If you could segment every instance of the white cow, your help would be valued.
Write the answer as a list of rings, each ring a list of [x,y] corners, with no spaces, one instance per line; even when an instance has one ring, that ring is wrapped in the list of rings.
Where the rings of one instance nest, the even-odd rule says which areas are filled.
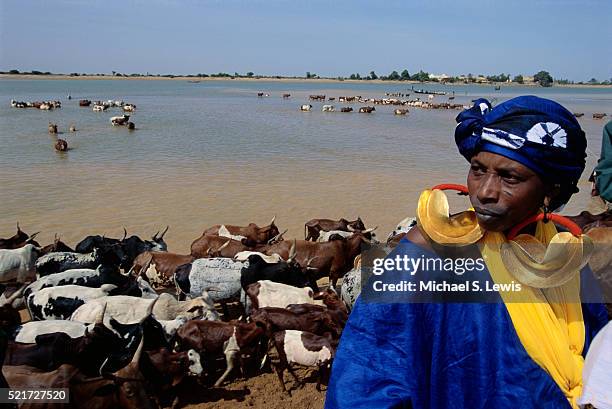
[[[312,109],[312,105],[308,104],[303,104],[305,105],[301,105],[300,110],[303,111],[310,111]]]
[[[325,231],[321,231],[317,240],[319,242],[326,242],[330,241],[330,237],[334,235],[338,235],[344,238],[349,238],[355,234],[355,230],[351,231],[343,231],[339,230]],[[376,235],[372,232],[377,229],[378,225],[376,227],[368,229],[362,231],[362,234],[372,233],[372,237]],[[353,229],[350,226],[349,229]]]
[[[40,249],[32,244],[26,244],[25,246],[17,249],[0,249],[0,282],[7,282],[14,281],[21,283],[35,279],[35,266]]]
[[[57,287],[51,287],[42,289],[35,293],[31,293],[26,299],[26,304],[32,318],[38,320],[62,320],[67,319],[81,306],[91,300],[105,297],[118,286],[111,284],[105,284],[98,288],[92,288],[75,285],[69,285]],[[96,322],[96,314],[91,322]]]
[[[248,286],[246,292],[254,309],[265,307],[274,307],[285,308],[291,304],[309,304],[324,305],[322,301],[318,300],[314,300],[314,293],[312,289],[308,287],[300,288],[267,280],[262,280]]]
[[[115,126],[126,125],[128,122],[130,118],[130,115],[125,114],[121,116],[115,116],[110,118],[110,122]]]
[[[395,229],[391,232],[390,233],[387,239],[387,243],[391,238],[399,234],[408,232],[411,228],[415,226],[417,222],[415,217],[411,217],[409,216],[399,222]]]
[[[234,256],[234,260],[242,262],[246,262],[251,255],[256,255],[269,264],[273,264],[278,263],[285,260],[278,254],[274,253],[271,255],[267,255],[263,253],[254,251],[241,251]]]
[[[322,108],[322,112],[334,112],[335,110],[334,106],[332,105],[323,105]]]
[[[215,320],[219,318],[213,303],[209,298],[207,294],[192,300],[184,301],[177,301],[171,294],[163,293],[155,300],[126,296],[115,296],[105,297],[93,300],[79,307],[71,316],[69,320],[87,323],[94,322],[100,310],[106,305],[106,315],[111,317],[123,324],[132,324],[137,323],[148,316],[147,310],[154,301],[153,314],[158,321],[170,321],[179,318],[193,319],[202,317],[204,319]]]

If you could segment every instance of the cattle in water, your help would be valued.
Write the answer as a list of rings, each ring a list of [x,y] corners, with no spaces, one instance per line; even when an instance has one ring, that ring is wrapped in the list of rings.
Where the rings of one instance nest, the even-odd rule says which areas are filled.
[[[291,94],[283,94],[282,97],[283,99],[287,99],[290,98]]]
[[[27,281],[32,281],[35,277],[35,266],[41,249],[31,244],[26,244],[25,246],[15,249],[0,249],[0,283],[12,282],[23,283]]]
[[[410,111],[407,109],[395,109],[394,112],[395,115],[405,115]]]
[[[309,287],[300,288],[280,283],[273,282],[269,280],[262,280],[248,286],[247,285],[246,294],[249,298],[252,308],[256,309],[264,307],[274,307],[285,308],[291,304],[300,304],[307,303],[323,305],[323,303],[314,299],[314,291]]]
[[[136,105],[134,104],[125,104],[122,108],[124,112],[134,112],[136,109]]]
[[[335,107],[332,105],[323,105],[322,108],[322,112],[333,112],[335,111]]]
[[[207,229],[203,232],[202,236],[213,236],[226,237],[235,240],[240,241],[244,244],[253,247],[258,244],[266,244],[272,241],[276,241],[282,238],[278,228],[275,224],[275,218],[274,216],[267,226],[258,227],[254,222],[246,226],[226,225],[215,225]]]
[[[376,110],[375,107],[371,107],[368,106],[364,107],[360,107],[359,110],[360,113],[371,113]]]
[[[41,246],[33,240],[40,232],[33,233],[31,236],[21,230],[18,221],[17,223],[17,233],[8,239],[0,238],[0,249],[15,249],[20,248],[24,246],[29,243],[33,244],[38,247]]]
[[[352,112],[353,110],[353,108],[351,107],[342,107],[341,110],[341,112],[348,113],[348,112]]]
[[[343,218],[339,220],[323,219],[312,219],[305,223],[305,240],[317,241],[318,238],[321,231],[329,231],[340,230],[349,232],[358,230],[362,231],[366,229],[364,223],[359,216],[356,220],[350,221]]]
[[[76,408],[101,408],[110,409],[114,408],[127,409],[153,409],[158,407],[149,395],[147,389],[147,382],[139,368],[139,362],[143,349],[144,341],[142,338],[137,349],[128,365],[113,373],[109,373],[104,365],[98,370],[102,377],[88,377],[72,365],[64,364],[54,371],[48,372],[28,366],[6,366],[2,369],[11,388],[33,389],[68,388],[71,404]],[[19,407],[26,409],[40,407],[39,403],[30,405],[27,403]]]
[[[48,126],[48,130],[49,134],[57,134],[58,132],[58,128],[57,124],[56,124],[49,122]]]
[[[301,240],[297,241],[297,253],[296,260],[301,265],[306,265],[309,259],[313,261],[309,264],[318,271],[317,278],[328,275],[332,286],[335,287],[339,278],[341,277],[352,268],[356,256],[361,253],[361,247],[365,245],[369,246],[372,242],[364,236],[361,232],[357,231],[351,237],[344,239],[340,239],[322,243],[314,243],[309,241]],[[265,254],[278,253],[282,258],[288,255],[289,247],[288,243],[281,242],[276,244],[266,247]]]
[[[328,338],[307,332],[294,330],[288,330],[275,333],[272,339],[274,347],[278,355],[278,360],[273,360],[272,363],[281,383],[283,391],[291,396],[290,391],[286,389],[283,377],[284,370],[287,369],[293,377],[296,382],[301,385],[301,381],[296,376],[291,365],[295,364],[312,367],[317,367],[319,371],[319,375],[316,388],[319,392],[321,390],[320,386],[324,377],[328,378],[335,351]]]
[[[149,282],[156,289],[175,287],[174,276],[177,268],[182,265],[190,263],[195,259],[190,255],[182,255],[173,253],[163,252],[146,251],[137,256],[130,271],[143,278]]]
[[[225,355],[226,361],[226,369],[214,384],[217,388],[227,378],[234,366],[237,358],[243,355],[255,355],[259,349],[265,330],[259,325],[255,323],[206,321],[193,320],[188,322],[177,331],[176,340],[179,350],[193,349],[199,352],[201,356],[211,359],[219,355]]]
[[[58,138],[55,143],[54,146],[55,150],[56,150],[59,152],[66,152],[68,149],[68,144],[66,140]]]
[[[82,99],[84,100],[79,100],[79,106],[82,107],[87,107],[91,105],[91,101],[86,99]]]
[[[311,111],[312,107],[312,105],[308,104],[304,104],[300,106],[300,110],[303,111]]]
[[[130,115],[125,114],[121,116],[115,116],[110,118],[110,122],[111,122],[113,126],[119,126],[126,125],[130,118]]]
[[[608,115],[605,113],[593,113],[592,115],[593,119],[598,119],[596,120],[602,119]]]
[[[584,116],[584,113],[573,113],[573,114],[576,118],[580,118],[580,117]]]
[[[107,296],[113,290],[118,286],[111,284],[105,284],[98,288],[94,288],[72,285],[44,288],[36,292],[30,293],[26,300],[26,305],[32,319],[39,320],[64,320],[69,319],[76,310],[90,300]]]

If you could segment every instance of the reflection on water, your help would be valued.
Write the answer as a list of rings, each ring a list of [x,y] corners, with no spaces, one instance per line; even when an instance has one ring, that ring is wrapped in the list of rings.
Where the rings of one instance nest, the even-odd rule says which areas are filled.
[[[130,233],[149,236],[168,225],[172,226],[166,236],[171,251],[187,252],[190,244],[207,226],[217,223],[267,223],[274,214],[281,228],[290,228],[287,237],[303,238],[303,223],[313,217],[362,217],[370,227],[378,224],[381,237],[406,215],[413,215],[419,193],[424,188],[442,182],[464,183],[468,165],[457,153],[453,139],[455,111],[411,109],[406,117],[393,116],[391,106],[379,106],[374,114],[320,112],[321,103],[313,103],[313,112],[300,112],[298,108],[310,94],[381,96],[386,92],[409,92],[409,86],[392,84],[207,82],[193,84],[177,81],[0,81],[0,184],[2,192],[2,217],[0,221],[0,237],[12,234],[17,219],[26,231],[42,230],[41,242],[50,242],[57,231],[70,245],[91,233],[120,236],[125,225]],[[570,89],[508,88],[496,93],[492,87],[455,87],[457,103],[465,104],[479,96],[497,97],[498,102],[511,96],[535,92],[558,100],[572,110],[586,113],[580,121],[589,138],[588,172],[595,164],[599,151],[603,122],[590,119],[592,111],[611,112],[612,90]],[[109,117],[120,114],[117,108],[99,114],[78,106],[78,99],[121,99],[139,106],[132,118],[138,129],[130,133],[126,128],[110,126]],[[63,108],[53,111],[10,108],[9,100],[63,99]],[[47,135],[47,122],[56,122],[72,150],[64,154],[53,151],[54,137]],[[570,214],[588,206],[590,187],[585,175],[580,194],[567,207]],[[452,197],[450,206],[465,208],[468,199]],[[256,98],[257,90],[271,93],[269,98]],[[79,131],[69,134],[68,127],[74,123]],[[292,93],[292,99],[282,100],[281,93]],[[70,101],[64,99],[69,92],[74,98]]]

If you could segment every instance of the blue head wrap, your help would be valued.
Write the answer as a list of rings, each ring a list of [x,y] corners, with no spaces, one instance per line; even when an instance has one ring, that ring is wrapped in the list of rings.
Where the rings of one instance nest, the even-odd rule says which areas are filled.
[[[455,140],[460,152],[468,161],[481,150],[501,155],[525,165],[541,177],[543,181],[564,186],[568,191],[567,198],[559,198],[565,204],[573,192],[577,192],[576,185],[585,167],[586,149],[586,140],[585,135],[573,114],[556,102],[534,96],[520,96],[504,102],[493,108],[485,98],[476,100],[473,107],[462,112],[455,118],[458,123],[455,132]]]

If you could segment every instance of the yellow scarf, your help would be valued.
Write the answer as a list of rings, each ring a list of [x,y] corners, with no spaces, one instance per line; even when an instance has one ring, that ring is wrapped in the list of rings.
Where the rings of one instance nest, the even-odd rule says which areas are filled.
[[[564,284],[550,288],[536,288],[522,284],[520,294],[499,291],[521,343],[531,358],[550,375],[563,392],[574,409],[578,409],[576,402],[582,391],[582,372],[584,361],[581,354],[584,346],[585,330],[581,305],[574,300],[579,300],[580,282],[580,275],[576,274]],[[477,242],[480,247],[481,253],[495,284],[510,284],[517,281],[508,270],[502,259],[501,248],[507,241],[503,233],[482,231],[479,227],[473,211],[467,214],[450,216],[446,195],[440,190],[425,190],[420,197],[417,212],[418,226],[429,239],[435,242],[452,246],[459,246]],[[540,221],[537,225],[535,239],[547,246],[557,233],[554,223],[544,223]]]
[[[563,286],[546,289],[539,289],[522,285],[521,300],[532,299],[534,302],[510,302],[511,294],[504,292],[500,292],[519,338],[529,356],[551,376],[563,392],[573,408],[578,409],[577,400],[582,392],[582,369],[585,361],[581,355],[584,347],[585,331],[581,303],[570,303],[563,300],[577,300],[580,289],[580,275],[578,274]],[[480,242],[482,255],[495,283],[511,283],[514,279],[503,263],[500,254],[501,245],[507,240],[502,233],[488,232]],[[536,239],[547,245],[557,231],[553,223],[538,222],[535,235]],[[558,300],[551,303],[547,300]]]

